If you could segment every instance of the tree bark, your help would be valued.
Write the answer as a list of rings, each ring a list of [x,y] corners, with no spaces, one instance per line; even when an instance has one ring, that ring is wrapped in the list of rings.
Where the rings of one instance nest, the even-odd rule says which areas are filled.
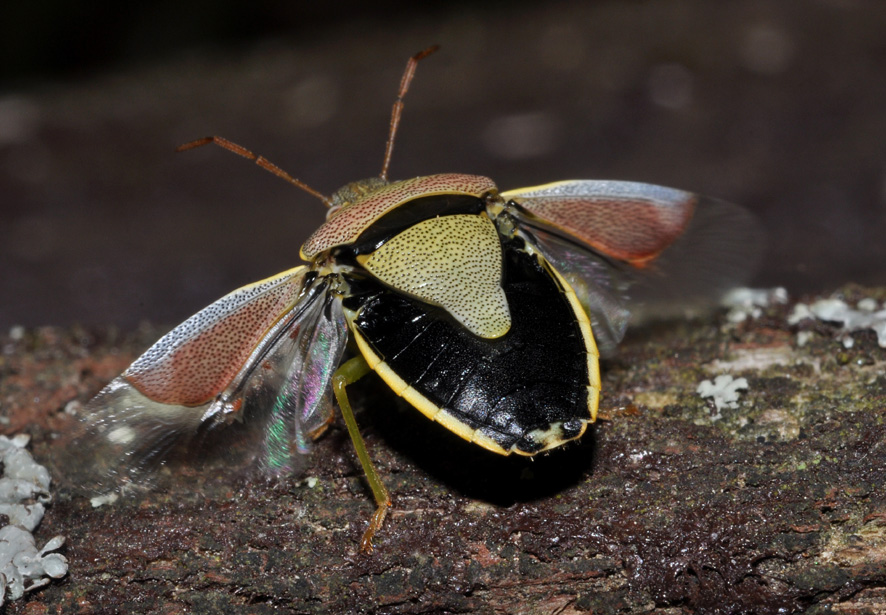
[[[371,374],[350,392],[371,454],[395,502],[371,555],[358,553],[359,540],[374,507],[340,420],[318,440],[304,476],[271,484],[213,462],[167,466],[161,487],[98,509],[62,488],[38,531],[38,544],[59,533],[67,536],[68,577],[8,607],[8,613],[580,613],[700,613],[883,612],[886,608],[886,499],[881,489],[886,465],[886,354],[871,331],[855,333],[851,350],[837,343],[833,326],[807,321],[798,325],[812,336],[802,347],[782,305],[752,321],[730,326],[720,314],[705,319],[658,324],[632,331],[616,359],[604,363],[603,418],[577,443],[534,459],[500,458],[465,442],[413,411]],[[58,450],[56,436],[71,430],[76,408],[129,363],[160,331],[147,329],[123,337],[110,330],[46,329],[27,331],[21,339],[4,338],[0,390],[6,433],[31,432],[35,458],[45,460]],[[721,373],[748,379],[737,408],[722,410],[720,419],[696,392],[698,384]],[[849,289],[844,294],[885,298],[886,290]]]

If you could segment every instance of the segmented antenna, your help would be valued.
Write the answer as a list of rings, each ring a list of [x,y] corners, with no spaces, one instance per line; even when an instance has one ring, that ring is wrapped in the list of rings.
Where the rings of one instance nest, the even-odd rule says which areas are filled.
[[[389,168],[396,134],[398,128],[404,105],[403,100],[413,79],[418,62],[439,49],[439,45],[433,45],[411,57],[408,61],[402,77],[400,86],[397,98],[393,106],[389,134],[386,146],[382,169],[380,175],[381,179],[387,181]]]
[[[210,136],[177,146],[175,152],[182,152],[209,144],[214,144],[243,157],[253,161],[259,166],[321,200],[328,207],[332,207],[332,200],[300,180],[296,179],[262,156],[258,156],[249,150],[222,137],[216,136]]]
[[[175,151],[180,152],[210,144],[214,144],[254,162],[259,166],[319,199],[328,207],[332,207],[332,199],[319,192],[300,180],[292,176],[262,156],[257,155],[245,148],[222,137],[216,136],[212,136],[203,138],[178,146]],[[439,45],[433,45],[411,57],[408,61],[402,77],[397,98],[393,106],[390,126],[380,178],[387,182],[389,169],[395,138],[404,106],[403,100],[409,88],[414,76],[418,62],[439,49]]]

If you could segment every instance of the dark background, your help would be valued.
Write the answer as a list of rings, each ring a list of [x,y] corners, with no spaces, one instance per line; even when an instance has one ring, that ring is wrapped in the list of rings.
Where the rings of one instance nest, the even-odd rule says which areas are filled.
[[[174,324],[228,291],[298,264],[298,246],[324,217],[322,204],[237,157],[214,148],[174,155],[176,144],[214,133],[248,146],[328,195],[348,181],[379,173],[390,109],[406,58],[435,42],[442,50],[422,63],[409,98],[391,169],[392,179],[441,172],[484,173],[505,189],[570,178],[619,178],[676,186],[739,202],[759,215],[771,239],[756,284],[787,286],[793,293],[826,291],[847,282],[886,284],[886,4],[880,0],[674,1],[642,2],[454,4],[419,12],[408,3],[326,5],[307,9],[299,3],[155,3],[123,9],[115,4],[16,3],[4,8],[0,45],[0,326],[84,323],[132,326],[143,320]]]

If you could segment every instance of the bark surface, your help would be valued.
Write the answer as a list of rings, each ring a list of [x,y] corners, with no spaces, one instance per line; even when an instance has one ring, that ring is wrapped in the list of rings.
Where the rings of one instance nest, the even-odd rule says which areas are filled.
[[[579,443],[534,459],[502,459],[458,439],[405,405],[371,375],[350,391],[370,451],[393,496],[394,506],[370,556],[358,553],[359,539],[374,508],[340,419],[319,439],[303,477],[269,484],[212,462],[169,466],[158,488],[98,509],[61,487],[36,536],[39,544],[60,533],[67,537],[68,577],[8,608],[8,613],[582,613],[702,613],[883,612],[886,601],[886,499],[881,488],[886,470],[886,354],[871,331],[855,332],[851,349],[839,343],[835,326],[811,321],[788,326],[789,306],[776,306],[757,319],[731,326],[720,313],[705,319],[662,323],[632,331],[616,359],[604,363],[603,418]],[[57,436],[71,429],[73,411],[120,371],[162,331],[147,328],[124,336],[113,331],[45,328],[2,339],[0,391],[5,433],[30,432],[34,457],[44,461],[58,451]],[[737,408],[716,412],[695,390],[700,382],[724,373],[748,379]],[[847,288],[848,298],[886,298],[886,289]]]

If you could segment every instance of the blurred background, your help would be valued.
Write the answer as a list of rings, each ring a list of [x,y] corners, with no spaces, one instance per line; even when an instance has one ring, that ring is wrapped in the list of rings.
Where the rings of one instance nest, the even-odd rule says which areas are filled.
[[[390,174],[395,179],[448,171],[488,175],[503,189],[573,178],[616,178],[675,186],[738,202],[759,215],[770,237],[757,285],[784,285],[794,293],[826,291],[847,282],[886,284],[886,4],[881,0],[727,0],[453,3],[432,10],[401,2],[365,3],[229,2],[75,3],[46,0],[5,6],[0,43],[0,331],[14,325],[113,324],[128,328],[144,320],[174,324],[236,287],[297,265],[299,245],[324,218],[322,203],[238,157],[213,147],[175,155],[175,145],[214,133],[251,148],[327,195],[351,180],[376,175],[380,169],[391,106],[407,57],[435,42],[443,48],[421,64],[407,102]]]

